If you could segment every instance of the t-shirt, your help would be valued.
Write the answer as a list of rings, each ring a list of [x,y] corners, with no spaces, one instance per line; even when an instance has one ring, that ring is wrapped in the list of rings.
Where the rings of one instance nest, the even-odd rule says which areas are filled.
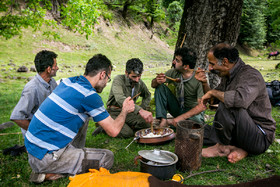
[[[199,81],[193,76],[192,76],[189,81],[185,82],[184,83],[184,108],[193,108],[198,104],[197,102],[198,98],[200,98],[204,95],[203,90],[202,83]],[[164,74],[172,78],[181,78],[181,73],[177,71],[174,69],[170,69]],[[174,84],[177,89],[178,89],[180,83],[178,83],[168,79],[166,79],[166,82],[170,84]]]
[[[97,93],[88,80],[83,76],[78,76],[66,79],[65,79],[41,105],[32,119],[26,134],[25,145],[28,153],[41,160],[45,154],[63,148],[72,141],[88,117],[91,116],[96,123],[107,118],[109,115],[105,108],[101,98]]]

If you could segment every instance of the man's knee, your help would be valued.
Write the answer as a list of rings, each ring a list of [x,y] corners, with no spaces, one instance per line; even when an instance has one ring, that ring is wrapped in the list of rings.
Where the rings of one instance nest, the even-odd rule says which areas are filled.
[[[134,136],[134,134],[132,130],[127,131],[129,130],[121,130],[119,134],[118,133],[117,138],[129,138]]]
[[[113,166],[114,160],[114,155],[112,151],[105,149],[97,149],[85,148],[85,156],[82,162],[82,169],[81,173],[89,172],[87,171],[90,169],[98,169],[101,167],[105,168],[109,170]]]

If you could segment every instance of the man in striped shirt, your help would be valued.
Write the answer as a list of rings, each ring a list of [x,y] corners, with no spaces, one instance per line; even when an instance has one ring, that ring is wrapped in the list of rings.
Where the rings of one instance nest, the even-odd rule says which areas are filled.
[[[111,151],[104,149],[84,148],[86,133],[88,125],[88,118],[91,117],[105,130],[107,134],[113,137],[117,136],[122,128],[128,113],[134,111],[134,102],[128,97],[124,102],[124,106],[119,116],[115,119],[111,118],[105,108],[101,98],[99,95],[110,79],[112,69],[112,65],[109,59],[105,55],[97,54],[90,59],[87,64],[84,75],[70,78],[63,80],[53,92],[42,104],[35,114],[30,124],[26,134],[25,143],[29,159],[29,163],[33,171],[30,178],[31,182],[42,182],[45,180],[54,180],[66,174],[74,175],[78,173],[84,173],[90,168],[97,168],[102,167],[109,169],[112,167],[114,158]]]

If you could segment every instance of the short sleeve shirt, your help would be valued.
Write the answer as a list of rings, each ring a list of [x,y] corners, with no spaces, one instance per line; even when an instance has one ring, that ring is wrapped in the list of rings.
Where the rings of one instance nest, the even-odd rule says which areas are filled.
[[[203,90],[202,83],[196,79],[195,78],[193,75],[192,77],[189,81],[185,82],[184,83],[184,107],[187,108],[191,108],[195,107],[198,103],[197,102],[198,98],[200,98],[204,95]],[[170,69],[164,74],[172,78],[181,78],[181,73],[177,71],[174,69]],[[180,83],[175,82],[171,80],[167,79],[166,82],[170,84],[174,84],[176,88],[178,88]]]
[[[102,100],[90,83],[84,76],[77,76],[79,77],[74,77],[63,80],[53,92],[42,104],[37,111],[32,119],[25,137],[25,145],[28,152],[39,159],[43,158],[45,154],[63,148],[72,141],[88,117],[91,116],[96,123],[107,118],[109,115],[104,106]]]

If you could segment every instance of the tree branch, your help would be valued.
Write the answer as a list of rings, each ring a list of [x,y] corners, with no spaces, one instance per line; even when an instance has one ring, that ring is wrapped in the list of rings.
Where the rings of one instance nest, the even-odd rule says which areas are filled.
[[[217,170],[212,170],[204,171],[199,173],[191,174],[185,178],[181,180],[185,180],[191,177],[202,174],[206,173],[210,173],[215,172],[226,171],[223,169],[215,169]]]

